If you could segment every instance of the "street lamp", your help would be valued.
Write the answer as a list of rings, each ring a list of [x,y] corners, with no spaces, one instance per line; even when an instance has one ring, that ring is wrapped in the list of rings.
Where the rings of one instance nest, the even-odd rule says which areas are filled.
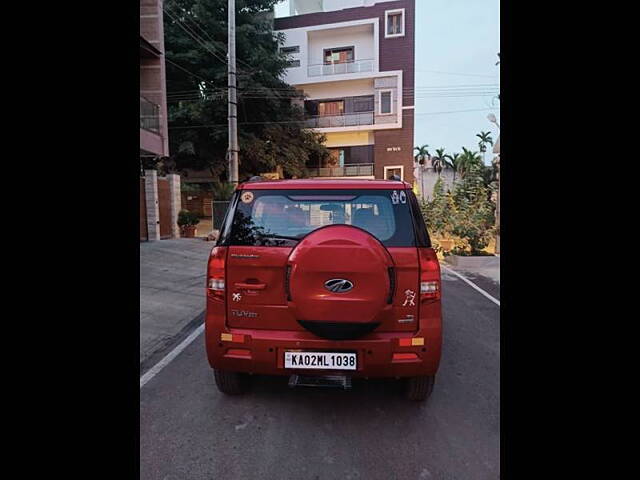
[[[498,186],[497,194],[496,211],[496,240],[495,253],[498,254],[500,253],[500,152],[498,152],[496,164],[497,168],[496,174],[496,178]],[[487,118],[490,122],[495,124],[500,131],[500,126],[497,121],[496,116],[492,113],[487,114]],[[499,143],[499,136],[498,141]]]

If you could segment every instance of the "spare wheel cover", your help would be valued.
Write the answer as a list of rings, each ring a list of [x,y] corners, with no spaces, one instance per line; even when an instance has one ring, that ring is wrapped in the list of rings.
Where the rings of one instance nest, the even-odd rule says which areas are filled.
[[[391,256],[378,239],[362,229],[347,225],[332,225],[317,230],[306,236],[292,251],[288,259],[289,277],[290,308],[298,321],[303,327],[324,338],[339,339],[357,338],[374,330],[392,310],[388,302],[391,286],[389,273],[394,264]]]

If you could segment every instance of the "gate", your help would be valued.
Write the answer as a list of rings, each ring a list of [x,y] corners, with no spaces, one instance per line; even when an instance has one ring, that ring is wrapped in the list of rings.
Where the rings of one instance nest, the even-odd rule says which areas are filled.
[[[139,202],[140,206],[140,221],[139,219],[140,227],[140,241],[147,241],[148,239],[147,221],[146,204],[145,187],[145,183],[144,178],[140,177],[140,185],[139,189],[140,193],[140,198]]]
[[[169,183],[168,178],[157,177],[159,213],[160,227],[160,239],[166,239],[171,238],[172,231],[171,226],[171,205]]]

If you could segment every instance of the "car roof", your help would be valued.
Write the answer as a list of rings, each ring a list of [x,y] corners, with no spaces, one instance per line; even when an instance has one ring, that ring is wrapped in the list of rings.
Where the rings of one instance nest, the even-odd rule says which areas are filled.
[[[253,190],[288,189],[304,190],[335,189],[350,189],[354,190],[363,189],[411,189],[411,185],[407,182],[394,180],[373,180],[359,179],[343,180],[299,179],[285,180],[261,180],[244,182],[238,186],[238,190],[245,190],[249,189]]]

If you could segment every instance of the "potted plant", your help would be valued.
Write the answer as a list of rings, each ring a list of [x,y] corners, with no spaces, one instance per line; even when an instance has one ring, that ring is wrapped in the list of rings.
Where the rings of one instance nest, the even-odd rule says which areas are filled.
[[[197,234],[197,230],[196,226],[200,221],[199,217],[193,212],[186,210],[181,210],[179,213],[177,222],[181,230],[181,236],[185,238],[195,238]]]

